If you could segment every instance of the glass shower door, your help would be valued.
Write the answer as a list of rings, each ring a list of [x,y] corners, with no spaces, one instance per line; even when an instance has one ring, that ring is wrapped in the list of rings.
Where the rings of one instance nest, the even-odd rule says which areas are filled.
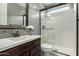
[[[42,11],[41,12],[41,34],[42,36],[41,43],[47,43],[52,45],[54,47],[52,48],[58,50],[56,52],[62,53],[68,55],[76,55],[76,15],[75,11],[76,7],[75,9],[75,4],[64,4],[66,5],[59,6],[52,8]]]
[[[46,13],[48,11],[44,11],[40,14],[42,15],[41,24],[41,29],[42,41],[40,42],[44,43],[48,43],[54,45],[55,33],[54,29],[54,25],[53,20],[55,19],[51,19]],[[52,40],[51,41],[51,39],[52,39]]]

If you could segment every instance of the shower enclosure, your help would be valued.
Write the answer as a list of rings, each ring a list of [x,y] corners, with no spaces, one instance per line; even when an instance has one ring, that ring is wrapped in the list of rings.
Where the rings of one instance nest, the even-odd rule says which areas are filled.
[[[43,43],[47,43],[52,45],[53,47],[52,52],[53,54],[53,51],[59,54],[56,55],[62,54],[63,55],[68,55],[73,56],[77,55],[78,50],[77,52],[77,50],[76,39],[77,41],[76,36],[76,7],[77,5],[72,3],[68,4],[70,3],[66,4],[65,4],[49,7],[51,8],[45,8],[47,9],[40,10],[41,14],[41,34],[42,36],[41,41],[41,45]]]

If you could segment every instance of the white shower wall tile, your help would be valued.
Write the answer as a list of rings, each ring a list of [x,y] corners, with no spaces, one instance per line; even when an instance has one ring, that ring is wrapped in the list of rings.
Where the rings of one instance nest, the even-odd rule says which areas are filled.
[[[55,41],[55,35],[54,30],[41,30],[41,33],[42,37],[41,42],[46,43],[48,43],[54,45]]]

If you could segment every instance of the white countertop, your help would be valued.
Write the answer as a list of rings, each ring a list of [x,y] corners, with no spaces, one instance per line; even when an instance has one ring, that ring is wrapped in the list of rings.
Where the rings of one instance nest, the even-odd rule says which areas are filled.
[[[42,37],[39,35],[23,35],[25,36],[16,37],[6,38],[0,39],[0,52],[14,47],[20,45],[31,41]]]

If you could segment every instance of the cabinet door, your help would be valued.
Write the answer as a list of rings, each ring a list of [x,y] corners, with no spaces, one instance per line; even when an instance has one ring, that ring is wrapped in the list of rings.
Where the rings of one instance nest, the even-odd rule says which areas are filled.
[[[34,56],[41,56],[41,50],[38,51],[38,52],[33,55]]]
[[[29,51],[24,52],[22,55],[19,56],[29,56]]]
[[[40,50],[40,45],[38,45],[36,46],[30,50],[30,55],[32,56],[38,53],[41,49]]]

